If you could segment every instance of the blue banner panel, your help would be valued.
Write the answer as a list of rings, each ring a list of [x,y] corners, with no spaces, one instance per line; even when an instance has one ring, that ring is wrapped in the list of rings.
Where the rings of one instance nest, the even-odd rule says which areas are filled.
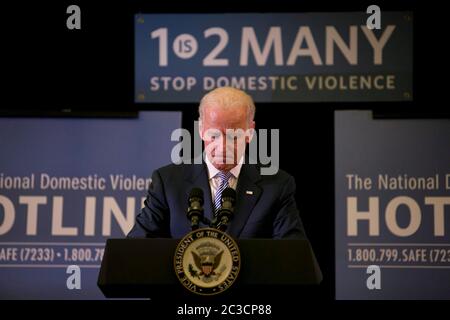
[[[104,297],[97,287],[97,279],[106,239],[124,237],[134,224],[134,218],[140,209],[148,187],[153,170],[170,162],[172,143],[170,139],[172,131],[181,126],[181,112],[141,112],[138,118],[122,119],[28,118],[0,118],[0,299],[100,299]]]
[[[247,91],[257,102],[342,101],[400,101],[412,99],[412,15],[408,12],[381,12],[381,29],[369,29],[366,24],[369,15],[364,12],[332,13],[216,14],[135,14],[135,102],[198,102],[205,93],[217,87],[232,86]]]
[[[383,119],[373,120],[370,111],[336,111],[335,116],[335,190],[336,211],[335,215],[336,241],[336,299],[450,299],[450,120],[446,119]]]

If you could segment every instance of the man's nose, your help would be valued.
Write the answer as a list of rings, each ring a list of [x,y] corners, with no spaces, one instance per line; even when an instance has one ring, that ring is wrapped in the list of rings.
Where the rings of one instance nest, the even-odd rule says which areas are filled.
[[[218,142],[218,147],[222,149],[223,153],[224,152],[228,149],[232,149],[233,147],[233,140],[231,139],[226,139],[228,138],[224,135],[221,135]]]

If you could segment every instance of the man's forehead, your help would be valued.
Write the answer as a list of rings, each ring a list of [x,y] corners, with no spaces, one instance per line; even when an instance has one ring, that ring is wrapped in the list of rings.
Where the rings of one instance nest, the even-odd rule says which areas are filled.
[[[232,118],[218,117],[210,118],[206,117],[204,124],[207,128],[216,129],[221,131],[228,130],[226,129],[234,130],[246,127],[246,124],[245,117],[236,117]]]

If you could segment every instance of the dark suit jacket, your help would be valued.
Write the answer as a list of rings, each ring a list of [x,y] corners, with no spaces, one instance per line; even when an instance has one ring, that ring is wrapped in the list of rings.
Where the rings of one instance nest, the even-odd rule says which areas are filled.
[[[261,175],[257,165],[243,164],[238,179],[236,191],[237,195],[236,199],[234,216],[228,226],[227,233],[236,238],[306,238],[294,197],[295,191],[295,182],[292,176],[280,170],[274,175]],[[195,187],[201,188],[204,193],[204,208],[205,216],[212,220],[213,212],[213,206],[208,178],[207,168],[205,164],[186,164],[176,165],[172,164],[154,171],[144,207],[136,218],[135,224],[127,237],[164,237],[181,238],[191,231],[190,223],[186,215],[190,190]],[[245,191],[252,191],[254,194],[249,194]]]

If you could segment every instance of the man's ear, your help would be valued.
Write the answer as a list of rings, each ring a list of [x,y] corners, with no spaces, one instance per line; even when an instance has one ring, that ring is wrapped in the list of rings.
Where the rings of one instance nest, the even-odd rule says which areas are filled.
[[[203,138],[204,134],[203,129],[203,124],[200,118],[198,121],[198,132],[201,139],[204,140]]]

